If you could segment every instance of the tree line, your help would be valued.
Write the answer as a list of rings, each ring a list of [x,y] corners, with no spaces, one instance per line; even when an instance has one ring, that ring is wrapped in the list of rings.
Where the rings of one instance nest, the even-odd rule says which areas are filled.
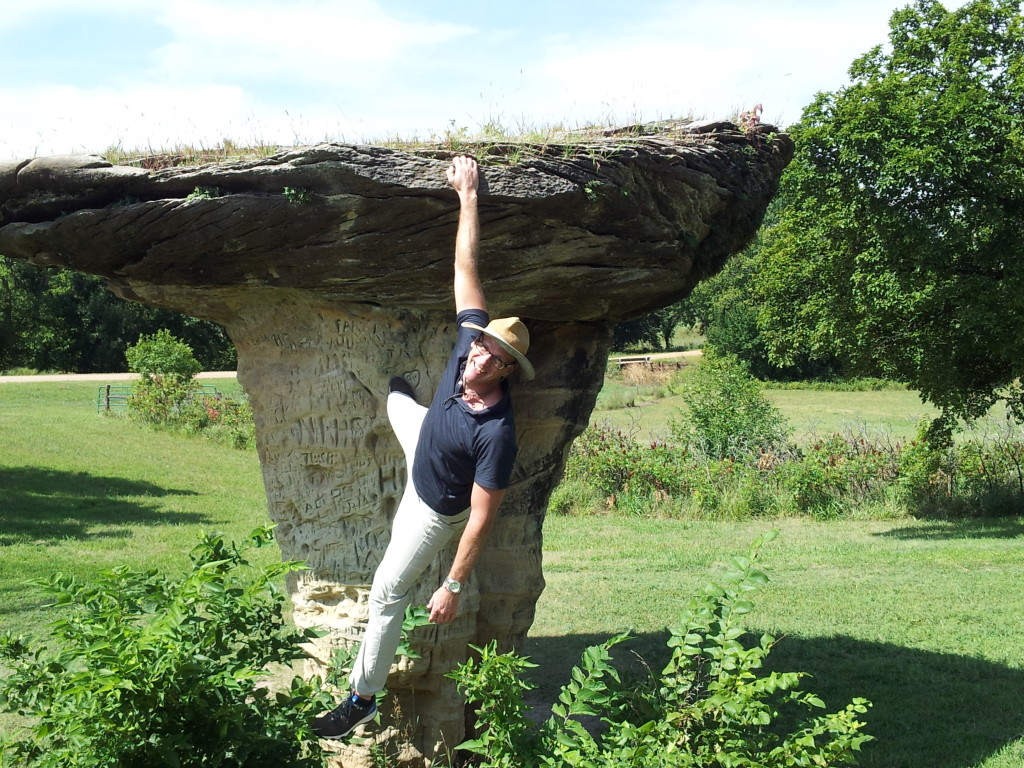
[[[39,371],[102,373],[127,371],[126,350],[143,336],[165,329],[189,345],[205,370],[234,370],[236,365],[234,346],[221,326],[173,312],[119,299],[110,292],[101,278],[59,268],[38,268],[0,255],[0,371],[23,368]]]

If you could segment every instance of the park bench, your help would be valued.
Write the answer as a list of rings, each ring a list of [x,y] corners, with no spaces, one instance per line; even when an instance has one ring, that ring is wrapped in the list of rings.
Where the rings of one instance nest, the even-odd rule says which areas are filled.
[[[615,359],[618,366],[622,367],[628,365],[634,364],[651,365],[651,358],[648,354],[647,356],[636,356],[620,357]]]

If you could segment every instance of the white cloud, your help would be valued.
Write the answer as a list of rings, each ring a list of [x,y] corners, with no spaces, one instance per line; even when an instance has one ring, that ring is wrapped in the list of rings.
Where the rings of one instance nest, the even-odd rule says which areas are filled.
[[[867,7],[858,14],[824,4],[782,10],[779,4],[735,3],[724,14],[720,4],[668,4],[624,29],[610,30],[608,35],[586,39],[561,38],[550,41],[543,56],[529,69],[531,82],[542,84],[528,100],[549,113],[561,106],[564,113],[580,109],[598,117],[612,112],[620,119],[650,119],[694,113],[696,117],[723,118],[760,103],[765,107],[765,119],[793,122],[816,91],[841,87],[846,79],[846,70],[854,58],[885,39],[890,8],[888,0],[873,12]]]
[[[84,9],[81,0],[33,0],[29,2],[7,2],[3,4],[3,12],[0,16],[0,31],[17,28],[27,22],[45,24],[47,18],[52,18],[54,14],[60,14],[68,12],[80,12]],[[91,14],[97,15],[107,13],[119,15],[137,15],[140,9],[139,0],[89,0],[87,11]]]
[[[159,21],[173,32],[174,42],[157,51],[157,70],[167,79],[216,81],[221,78],[266,79],[328,85],[362,78],[368,81],[378,79],[381,68],[389,71],[408,59],[412,52],[439,47],[473,31],[470,27],[442,22],[410,21],[391,16],[378,3],[302,0],[286,4],[271,1],[210,3],[206,0],[175,0],[160,14]]]
[[[119,145],[126,149],[166,149],[185,144],[214,146],[224,138],[241,139],[248,127],[240,116],[251,114],[252,104],[243,90],[229,86],[213,86],[202,88],[181,88],[158,85],[144,85],[125,90],[108,88],[84,89],[65,86],[52,86],[26,93],[0,89],[0,102],[18,103],[17,116],[6,125],[0,123],[0,158],[103,151],[109,147]]]
[[[761,102],[767,122],[794,122],[817,91],[842,87],[851,60],[887,38],[889,16],[904,0],[782,0],[768,4],[762,0],[634,2],[628,14],[577,0],[556,8],[564,23],[533,23],[546,13],[542,0],[525,0],[512,17],[498,6],[483,6],[463,25],[452,3],[424,4],[378,0],[94,0],[35,0],[16,4],[0,18],[0,31],[31,23],[35,34],[59,52],[69,28],[55,14],[88,14],[100,29],[117,29],[91,46],[115,46],[126,25],[139,30],[138,40],[172,40],[157,49],[140,46],[104,73],[96,61],[89,87],[73,88],[59,69],[41,66],[52,59],[40,45],[38,72],[64,79],[20,89],[14,77],[0,91],[0,157],[102,150],[117,143],[128,149],[218,144],[225,137],[241,143],[309,143],[325,140],[378,140],[394,136],[427,138],[450,126],[475,128],[494,118],[511,128],[604,121],[650,120],[670,116],[727,117]],[[17,66],[34,66],[24,50]],[[563,21],[586,13],[576,27]]]
[[[432,56],[441,61],[444,48],[474,30],[461,24],[409,20],[390,15],[378,3],[347,0],[244,0],[169,0],[150,4],[122,0],[94,0],[88,6],[88,14],[157,12],[150,22],[170,32],[173,42],[151,52],[149,61],[140,60],[135,68],[121,69],[94,87],[76,87],[58,82],[24,89],[12,83],[0,90],[0,158],[103,150],[119,144],[126,149],[165,149],[179,145],[212,146],[227,138],[243,143],[285,144],[381,138],[397,132],[407,136],[416,101],[431,103],[416,63]],[[61,11],[82,10],[78,0],[39,0],[15,20],[39,29]]]

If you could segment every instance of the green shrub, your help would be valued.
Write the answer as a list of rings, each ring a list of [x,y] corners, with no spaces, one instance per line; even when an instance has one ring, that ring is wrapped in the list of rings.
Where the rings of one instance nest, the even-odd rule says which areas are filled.
[[[822,380],[772,381],[770,385],[770,389],[789,390],[831,391],[838,392],[898,391],[907,391],[905,383],[885,379],[868,377],[855,377],[851,378],[828,380]]]
[[[790,495],[797,512],[814,514],[820,517],[846,513],[862,505],[879,501],[895,483],[900,473],[900,454],[903,446],[890,444],[885,440],[852,434],[834,434],[816,440],[804,449],[794,452],[788,460],[779,464],[777,474],[780,487]]]
[[[917,439],[907,444],[893,441],[888,434],[849,430],[817,438],[800,447],[788,443],[774,427],[775,417],[755,404],[761,394],[733,363],[724,363],[728,376],[713,375],[713,388],[698,383],[690,419],[674,423],[672,441],[639,441],[629,433],[604,425],[592,425],[577,438],[569,451],[562,485],[552,494],[552,513],[612,510],[628,515],[678,516],[711,519],[740,519],[758,516],[798,514],[824,519],[840,517],[900,517],[908,514],[994,516],[1020,514],[1024,506],[1024,428],[1011,418],[974,427],[985,434],[955,442],[925,422]],[[740,406],[743,401],[755,403],[749,410]]]
[[[127,351],[130,369],[142,375],[128,400],[127,407],[130,416],[145,423],[182,432],[189,435],[199,434],[239,449],[250,448],[255,444],[255,431],[251,406],[247,398],[233,399],[217,394],[203,393],[193,377],[201,369],[188,345],[176,339],[165,329],[155,334],[141,337],[139,342]]]
[[[773,482],[770,473],[756,466],[739,464],[733,467],[732,476],[728,482],[722,483],[722,490],[718,497],[718,517],[725,519],[744,519],[750,517],[769,517],[782,513],[785,509],[785,505],[780,496],[777,483]]]
[[[267,545],[272,539],[270,529],[258,529],[241,549],[217,536],[208,536],[191,552],[192,569],[179,579],[122,568],[104,572],[94,587],[57,575],[40,584],[53,596],[62,616],[52,623],[52,641],[33,645],[8,633],[0,639],[0,655],[7,670],[0,684],[0,708],[31,718],[25,734],[0,743],[0,764],[35,768],[191,766],[266,766],[313,767],[322,763],[309,727],[311,717],[332,704],[316,683],[292,677],[290,688],[274,692],[267,685],[271,665],[290,665],[304,656],[300,644],[316,635],[312,630],[299,631],[286,627],[282,611],[284,599],[274,584],[283,574],[302,568],[293,561],[255,568],[247,558],[249,550]]]
[[[936,444],[928,440],[928,426],[923,424],[918,439],[907,445],[900,456],[898,485],[908,503],[921,513],[955,515],[995,515],[1020,514],[1024,500],[1024,445],[1019,426],[1010,420],[1000,432],[982,438],[969,439],[957,444]]]
[[[180,403],[170,420],[171,424],[178,427],[187,434],[199,434],[238,449],[252,448],[255,443],[255,432],[251,405],[247,398],[229,398],[219,394],[201,394],[195,392]]]
[[[605,500],[597,489],[587,483],[576,480],[563,480],[553,491],[549,499],[547,510],[547,514],[585,516],[600,511],[604,506]]]
[[[685,481],[684,463],[687,458],[686,453],[659,441],[639,443],[629,434],[605,425],[596,425],[585,430],[575,441],[568,458],[565,475],[566,479],[583,481],[608,497],[627,491],[642,495],[681,493],[684,489]]]
[[[255,443],[255,430],[251,405],[246,397],[231,398],[218,394],[204,393],[193,381],[183,382],[173,378],[165,380],[158,377],[149,382],[139,381],[128,400],[128,413],[130,417],[151,425],[190,435],[198,435],[240,449],[252,448]]]
[[[514,654],[498,654],[492,642],[450,675],[477,711],[476,736],[459,746],[477,755],[483,768],[583,767],[690,768],[769,768],[852,765],[860,745],[873,738],[861,732],[865,724],[859,718],[870,704],[858,697],[839,712],[816,714],[826,706],[817,696],[799,689],[805,674],[797,672],[763,672],[764,661],[777,640],[766,633],[755,643],[744,645],[743,617],[752,609],[749,594],[767,582],[767,576],[754,565],[763,540],[745,557],[734,557],[722,578],[691,599],[670,632],[671,659],[658,676],[625,685],[611,662],[610,649],[627,638],[624,634],[588,649],[552,708],[552,716],[537,729],[529,719],[523,693],[531,687],[520,678],[524,670],[535,665]],[[579,720],[583,716],[600,719],[601,727],[588,729]]]
[[[189,346],[174,337],[165,328],[154,334],[141,336],[137,344],[126,349],[126,357],[130,371],[140,374],[141,378],[127,402],[128,413],[133,417],[152,425],[168,425],[176,420],[183,403],[198,390],[192,378],[202,369]]]
[[[192,349],[185,343],[177,339],[165,328],[153,334],[141,336],[136,344],[128,348],[125,354],[130,371],[140,374],[145,381],[156,377],[177,379],[182,381],[191,379],[203,369],[195,358]]]
[[[186,402],[200,391],[194,380],[156,374],[151,377],[139,380],[135,385],[127,401],[127,412],[130,417],[150,425],[159,426],[172,426],[180,421],[180,417]]]
[[[13,367],[6,369],[0,370],[0,375],[7,376],[30,376],[57,373],[59,371],[42,371],[29,367]]]
[[[784,416],[763,394],[760,383],[749,373],[741,362],[733,356],[708,352],[699,368],[690,377],[681,395],[689,409],[680,411],[679,417],[670,425],[673,439],[712,459],[737,458],[773,449],[785,442],[788,436]]]

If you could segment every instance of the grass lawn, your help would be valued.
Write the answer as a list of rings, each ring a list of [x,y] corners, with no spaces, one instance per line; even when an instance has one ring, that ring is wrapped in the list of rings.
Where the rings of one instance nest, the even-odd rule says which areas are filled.
[[[219,531],[239,540],[267,519],[259,463],[254,451],[234,451],[206,441],[158,433],[123,419],[98,416],[95,404],[98,382],[88,383],[0,383],[0,620],[0,626],[32,627],[44,620],[38,613],[41,598],[24,581],[59,572],[85,576],[103,568],[132,561],[158,568],[182,568],[188,563],[187,552],[203,532]],[[234,380],[216,381],[222,391],[238,391]]]
[[[761,561],[773,581],[753,598],[756,607],[747,624],[756,633],[768,632],[780,639],[768,660],[774,669],[812,673],[803,687],[820,695],[832,712],[859,696],[872,700],[867,731],[878,739],[865,747],[861,765],[878,768],[1014,768],[1024,765],[1020,695],[1024,681],[1024,662],[1019,641],[1024,634],[1024,605],[1019,584],[1024,572],[1024,519],[948,522],[816,522],[800,520],[700,523],[665,520],[552,517],[545,522],[545,588],[526,652],[541,667],[534,676],[544,701],[551,701],[583,648],[628,628],[637,636],[615,654],[627,662],[636,650],[657,670],[667,658],[665,627],[678,616],[688,597],[714,575],[716,564],[731,554],[743,554],[763,531],[779,528],[781,537],[766,546]],[[550,668],[564,670],[554,680]]]
[[[808,390],[768,390],[764,394],[781,412],[792,429],[795,439],[801,440],[812,434],[825,435],[851,428],[888,433],[898,440],[912,439],[922,418],[933,418],[938,412],[935,408],[922,402],[916,393],[899,390],[852,392],[839,392]],[[659,397],[649,389],[606,385],[591,419],[592,423],[606,422],[616,427],[635,431],[639,437],[667,436],[669,430],[668,425],[685,405],[680,395]],[[607,408],[608,403],[621,403],[630,399],[636,403],[633,407]]]
[[[783,534],[765,548],[763,563],[773,581],[757,595],[749,627],[782,637],[769,659],[775,668],[813,673],[805,688],[821,695],[831,711],[860,695],[873,701],[867,731],[879,739],[867,746],[861,764],[870,768],[1018,768],[1024,764],[1024,720],[1020,704],[1024,681],[1024,599],[1019,585],[1024,574],[1024,521],[1020,518],[964,522],[900,521],[819,522],[796,520],[711,523],[641,519],[552,517],[545,524],[545,575],[548,583],[526,651],[540,667],[533,675],[548,703],[585,646],[628,628],[636,634],[627,649],[639,651],[656,668],[665,657],[665,626],[674,620],[688,596],[714,574],[716,561],[745,551],[762,531],[777,527]],[[120,564],[175,570],[185,566],[186,553],[202,532],[216,530],[238,539],[268,519],[256,453],[150,431],[124,420],[99,417],[94,406],[97,383],[0,384],[0,630],[32,631],[51,618],[26,580],[59,571],[87,578],[98,569]],[[823,405],[798,402],[804,394],[836,402],[835,393],[789,392],[798,407],[816,413]],[[884,421],[899,420],[902,399],[876,406]],[[851,393],[853,411],[857,397],[907,393]],[[618,656],[629,662],[630,651],[620,647]]]
[[[796,440],[800,442],[813,435],[825,435],[852,430],[874,434],[889,434],[893,440],[907,441],[915,437],[921,420],[934,418],[940,412],[935,407],[922,401],[916,392],[898,389],[871,391],[830,391],[807,389],[773,389],[769,384],[764,391],[766,398],[779,409],[790,427]],[[655,369],[647,374],[637,368],[609,377],[599,395],[590,423],[607,423],[615,427],[633,431],[639,438],[662,437],[668,435],[669,423],[686,407],[682,395],[673,394],[669,382],[674,375],[680,375],[685,381],[686,374],[700,364],[700,358],[686,358],[679,371],[671,370],[659,374]]]

